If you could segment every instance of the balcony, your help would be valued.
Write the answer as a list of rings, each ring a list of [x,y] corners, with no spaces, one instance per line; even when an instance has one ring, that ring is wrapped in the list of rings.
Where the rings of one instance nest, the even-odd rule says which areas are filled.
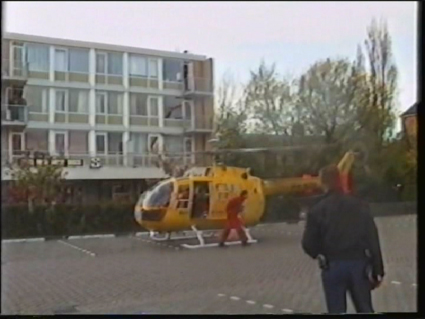
[[[8,85],[16,85],[21,86],[25,84],[28,78],[28,62],[6,59],[2,59],[2,81]]]
[[[174,90],[181,91],[184,89],[184,85],[183,81],[170,81],[164,80],[163,83],[163,89],[166,90]]]
[[[184,82],[185,88],[184,93],[185,97],[206,96],[213,96],[213,84],[211,80],[207,78],[194,77],[190,77]]]
[[[23,97],[23,89],[12,86],[8,86],[2,89],[2,102],[1,113],[2,125],[13,126],[25,126],[28,121],[28,109],[26,100]]]
[[[28,110],[27,106],[23,105],[2,105],[1,117],[2,121],[2,125],[12,127],[24,127],[27,125],[28,121]]]
[[[129,85],[132,87],[137,87],[153,89],[158,90],[159,88],[159,82],[158,78],[153,78],[138,76],[130,75],[129,78]]]
[[[54,73],[54,77],[55,81],[62,82],[73,82],[88,83],[89,81],[89,74],[88,72],[66,71],[68,72],[55,71]]]
[[[194,120],[193,126],[192,124],[186,131],[189,133],[212,133],[213,131],[213,118],[199,118],[199,117]]]
[[[178,119],[174,118],[168,118],[164,119],[164,127],[181,128],[185,129],[189,129],[191,126],[191,120]]]

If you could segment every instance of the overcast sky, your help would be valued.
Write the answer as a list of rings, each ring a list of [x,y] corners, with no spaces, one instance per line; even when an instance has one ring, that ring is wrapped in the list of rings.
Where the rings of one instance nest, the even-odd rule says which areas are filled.
[[[400,110],[404,110],[416,102],[417,13],[417,3],[405,1],[391,2],[162,2],[37,2],[7,2],[4,14],[6,32],[11,32],[147,48],[178,51],[188,50],[193,53],[206,55],[215,59],[215,73],[217,81],[228,70],[241,80],[246,80],[250,69],[256,68],[263,57],[269,63],[276,62],[279,72],[298,75],[319,59],[342,56],[354,58],[357,44],[364,41],[366,34],[366,27],[373,17],[386,18],[393,41],[393,51],[400,74],[399,84],[400,94]]]

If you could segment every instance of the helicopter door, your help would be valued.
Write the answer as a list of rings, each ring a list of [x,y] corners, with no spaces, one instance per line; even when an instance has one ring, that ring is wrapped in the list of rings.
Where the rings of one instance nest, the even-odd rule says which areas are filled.
[[[190,183],[187,179],[187,181],[181,181],[178,183],[177,198],[175,206],[177,210],[178,210],[180,215],[185,215],[189,214],[192,205],[191,204],[191,194]]]
[[[194,191],[193,204],[191,214],[191,218],[198,219],[207,218],[209,214],[210,210],[210,182],[194,182]]]

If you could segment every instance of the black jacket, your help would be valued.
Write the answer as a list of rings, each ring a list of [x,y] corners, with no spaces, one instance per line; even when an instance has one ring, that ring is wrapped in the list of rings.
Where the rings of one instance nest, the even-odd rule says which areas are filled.
[[[319,203],[315,205],[307,215],[306,225],[302,241],[302,248],[310,257],[315,258],[320,254],[325,256],[329,261],[338,260],[365,259],[365,249],[370,250],[373,271],[374,275],[384,276],[384,269],[378,233],[374,220],[370,213],[368,204],[352,196],[336,192],[329,192]]]

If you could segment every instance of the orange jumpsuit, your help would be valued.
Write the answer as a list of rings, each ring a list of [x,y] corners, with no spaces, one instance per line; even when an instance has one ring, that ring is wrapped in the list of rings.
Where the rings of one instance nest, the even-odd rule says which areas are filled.
[[[242,210],[242,205],[245,199],[245,198],[239,196],[234,198],[229,201],[226,208],[227,214],[227,220],[224,231],[221,236],[220,243],[221,245],[225,242],[229,235],[231,230],[235,229],[243,243],[246,243],[248,239],[247,238],[245,232],[243,228],[243,221],[239,218],[239,214]]]

